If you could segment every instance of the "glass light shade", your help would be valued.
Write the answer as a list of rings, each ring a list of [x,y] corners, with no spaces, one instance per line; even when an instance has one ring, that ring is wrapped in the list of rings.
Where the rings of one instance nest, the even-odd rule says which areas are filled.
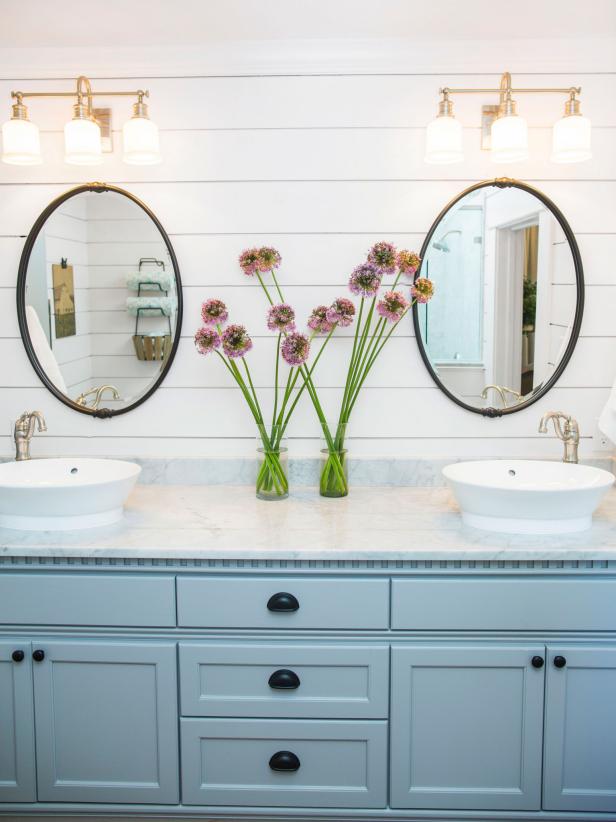
[[[552,161],[559,163],[572,163],[585,161],[592,157],[591,144],[591,124],[589,119],[579,114],[566,116],[556,122],[553,128]]]
[[[2,136],[3,146],[2,161],[7,164],[27,166],[41,164],[42,160],[41,156],[39,132],[38,127],[27,119],[10,119],[2,125]]]
[[[66,123],[64,128],[65,146],[65,162],[74,165],[97,165],[103,163],[100,127],[94,120],[76,118]]]
[[[506,163],[524,160],[528,158],[528,131],[525,119],[513,114],[495,119],[491,128],[491,160],[498,163]]]
[[[158,127],[150,119],[143,117],[133,117],[123,124],[123,161],[129,164],[140,165],[149,165],[161,162]]]
[[[426,141],[425,162],[433,164],[448,164],[460,162],[464,159],[462,144],[462,126],[453,116],[440,116],[428,124],[426,131]]]

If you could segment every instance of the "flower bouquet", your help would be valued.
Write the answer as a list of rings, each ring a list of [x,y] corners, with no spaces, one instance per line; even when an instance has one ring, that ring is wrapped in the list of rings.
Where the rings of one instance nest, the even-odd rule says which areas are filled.
[[[354,269],[349,280],[350,291],[360,297],[359,311],[349,298],[339,297],[329,306],[319,305],[313,310],[308,320],[309,335],[296,333],[294,326],[280,327],[273,322],[273,330],[279,330],[278,345],[286,362],[295,367],[294,374],[290,371],[283,397],[283,408],[288,402],[301,375],[302,382],[288,412],[280,422],[282,432],[286,431],[286,425],[304,390],[308,393],[321,424],[324,439],[323,462],[320,479],[320,493],[324,496],[339,497],[348,495],[348,463],[345,442],[347,426],[361,389],[376,360],[398,325],[415,302],[428,302],[433,294],[433,284],[429,279],[416,277],[421,259],[413,252],[404,250],[398,251],[391,243],[379,242],[372,247],[365,262]],[[330,427],[323,411],[313,379],[314,368],[337,327],[349,327],[358,316],[340,409],[335,427]],[[292,308],[286,303],[276,275],[276,270],[280,264],[280,256],[274,248],[247,249],[240,257],[240,266],[246,275],[257,277],[269,303],[268,327],[273,316],[295,316]],[[318,334],[326,336],[311,368],[306,366],[312,340]],[[402,276],[411,279],[410,301],[396,288]],[[383,280],[386,275],[394,277],[392,285],[383,287]],[[275,391],[278,396],[278,369],[276,365]],[[271,278],[271,285],[263,278],[267,273]],[[386,289],[379,300],[382,287]]]

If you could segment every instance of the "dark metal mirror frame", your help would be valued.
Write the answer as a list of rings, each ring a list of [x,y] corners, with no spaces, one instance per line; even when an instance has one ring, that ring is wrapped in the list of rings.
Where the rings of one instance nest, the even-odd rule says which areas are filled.
[[[440,379],[429,358],[421,336],[418,304],[413,305],[413,323],[416,340],[423,361],[431,377],[442,392],[458,405],[467,410],[491,418],[501,417],[527,408],[546,394],[556,383],[564,371],[572,355],[578,340],[584,309],[584,283],[583,268],[579,248],[572,230],[563,214],[558,208],[545,194],[531,186],[520,181],[509,178],[499,178],[492,180],[483,181],[467,188],[446,205],[439,214],[427,234],[420,251],[422,263],[414,278],[422,277],[423,261],[439,224],[452,207],[470,193],[482,188],[494,186],[500,188],[518,188],[534,196],[544,204],[558,221],[566,237],[573,257],[577,291],[576,309],[568,345],[561,360],[551,377],[540,388],[535,390],[524,402],[503,409],[493,407],[479,408],[466,403],[448,389]]]
[[[94,182],[75,187],[64,193],[51,202],[38,217],[27,237],[20,260],[17,283],[17,310],[20,333],[29,359],[34,369],[44,385],[61,402],[74,410],[93,417],[105,419],[120,415],[132,410],[148,400],[158,388],[166,376],[176,355],[180,339],[183,310],[183,303],[181,279],[176,256],[168,236],[157,217],[144,203],[131,193],[116,186],[98,182]],[[114,192],[126,197],[139,206],[152,221],[159,231],[168,251],[175,275],[177,296],[177,311],[176,332],[169,355],[157,379],[143,395],[125,408],[113,409],[106,408],[94,409],[79,405],[61,392],[48,378],[36,356],[28,329],[25,308],[26,280],[28,265],[33,246],[41,230],[52,213],[65,201],[83,192]]]

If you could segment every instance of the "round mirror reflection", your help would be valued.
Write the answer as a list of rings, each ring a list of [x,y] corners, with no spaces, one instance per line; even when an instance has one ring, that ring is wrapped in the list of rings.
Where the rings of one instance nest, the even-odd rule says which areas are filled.
[[[428,234],[422,252],[421,276],[429,277],[434,282],[436,298],[429,303],[414,307],[415,331],[422,356],[434,380],[452,399],[470,410],[493,417],[521,409],[543,395],[557,380],[571,355],[579,333],[583,307],[583,273],[576,241],[562,214],[547,198],[527,185],[511,181],[479,184],[467,190],[443,211]]]
[[[176,351],[181,317],[181,288],[176,260],[168,238],[155,216],[133,196],[115,187],[94,184],[71,191],[56,200],[42,213],[25,243],[18,281],[18,306],[20,326],[27,353],[44,384],[65,403],[82,412],[105,417],[124,412],[146,400],[162,380]]]

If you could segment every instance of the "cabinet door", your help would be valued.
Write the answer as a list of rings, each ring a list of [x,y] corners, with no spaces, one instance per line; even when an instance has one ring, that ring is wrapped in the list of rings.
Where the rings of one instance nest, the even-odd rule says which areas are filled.
[[[541,645],[513,646],[418,644],[394,647],[392,657],[391,806],[396,808],[457,809],[487,810],[492,809],[527,810],[540,809],[544,668],[532,666],[533,657],[544,660],[545,650]]]
[[[616,646],[577,646],[555,645],[549,647],[547,659],[545,747],[544,760],[544,809],[549,810],[603,812],[616,812]]]
[[[176,661],[176,644],[160,642],[112,642],[92,640],[87,642],[41,641],[32,646],[44,652],[44,660],[33,663],[38,787],[38,801],[134,803],[176,803],[178,799],[178,757]]]
[[[34,720],[32,682],[32,667],[30,643],[22,640],[4,641],[0,642],[0,802],[31,802],[36,800],[34,740]]]

